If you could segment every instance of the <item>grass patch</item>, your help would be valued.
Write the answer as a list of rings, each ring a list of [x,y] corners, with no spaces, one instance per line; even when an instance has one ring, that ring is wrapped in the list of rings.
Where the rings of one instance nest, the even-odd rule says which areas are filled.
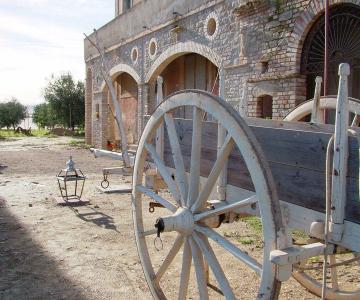
[[[225,231],[224,236],[232,238],[236,240],[243,245],[254,246],[256,247],[254,248],[262,248],[263,246],[262,226],[261,219],[257,217],[253,216],[247,216],[249,217],[244,217],[240,219],[241,221],[245,223],[247,228],[251,230],[250,234],[248,231],[242,232],[226,232]]]
[[[33,130],[32,131],[32,135],[38,137],[52,137],[52,136],[49,131],[50,130],[44,129],[35,129]]]
[[[311,257],[308,259],[308,263],[310,264],[314,264],[323,263],[324,257],[322,256],[314,256],[316,257]]]
[[[248,237],[240,237],[237,239],[241,244],[246,245],[251,245],[255,242],[252,238]]]
[[[74,136],[77,137],[85,137],[85,131],[83,130],[77,130],[74,132]]]
[[[15,130],[0,129],[0,135],[2,138],[3,139],[15,137],[25,137],[25,135],[21,133],[17,133],[13,131]]]
[[[254,230],[256,235],[258,235],[262,236],[262,223],[260,219],[260,218],[253,216],[249,216],[247,217],[241,218],[241,221],[245,222],[252,230]]]
[[[49,131],[50,130],[44,129],[35,129],[31,130],[31,135],[26,135],[22,133],[18,133],[11,129],[7,130],[8,129],[0,129],[0,139],[12,138],[17,137],[52,137],[52,136]]]
[[[260,236],[256,235],[244,235],[241,233],[231,231],[233,232],[225,232],[224,235],[226,237],[234,239],[243,245],[247,245],[254,246],[257,248],[262,248],[263,244],[262,243],[262,239]]]
[[[83,139],[79,140],[81,139],[77,140],[72,140],[68,143],[72,146],[77,148],[86,149],[90,149],[91,147],[90,145],[86,144],[84,140]]]
[[[295,243],[298,244],[302,245],[303,244],[307,244],[309,239],[309,237],[304,231],[300,230],[293,230],[292,233],[292,237]]]

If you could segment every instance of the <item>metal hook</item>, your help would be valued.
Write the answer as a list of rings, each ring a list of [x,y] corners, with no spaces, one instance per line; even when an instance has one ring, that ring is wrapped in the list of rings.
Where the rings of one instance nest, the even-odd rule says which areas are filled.
[[[163,243],[161,238],[159,237],[161,236],[157,236],[154,240],[154,246],[157,251],[159,251],[163,250]],[[157,240],[161,242],[160,243],[159,248],[157,245]]]
[[[162,218],[158,218],[156,221],[155,226],[156,229],[157,227],[157,236],[154,240],[154,246],[157,251],[159,251],[163,249],[163,243],[160,237],[161,232],[165,231],[164,230],[164,222]],[[161,248],[160,250],[160,247],[157,247],[156,242],[158,240],[159,240],[161,244],[160,243]]]
[[[104,174],[104,178],[102,182],[101,181],[101,186],[102,188],[107,189],[109,186],[109,181],[107,179],[107,174]]]

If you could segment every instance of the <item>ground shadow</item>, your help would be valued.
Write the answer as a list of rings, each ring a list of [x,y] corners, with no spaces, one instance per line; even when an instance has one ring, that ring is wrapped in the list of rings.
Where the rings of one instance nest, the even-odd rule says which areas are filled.
[[[9,167],[5,165],[1,165],[0,163],[0,174],[4,174],[3,173],[2,171],[7,168]]]
[[[56,261],[50,257],[49,253],[32,239],[31,235],[21,222],[12,214],[3,201],[0,206],[0,299],[80,299],[78,300],[86,299],[84,291],[68,278],[59,268]]]
[[[117,228],[114,224],[114,219],[110,216],[99,211],[92,207],[87,205],[87,206],[78,207],[74,207],[70,206],[69,207],[75,214],[77,217],[84,221],[93,223],[94,224],[98,226],[106,229],[110,229],[120,233],[117,229]]]

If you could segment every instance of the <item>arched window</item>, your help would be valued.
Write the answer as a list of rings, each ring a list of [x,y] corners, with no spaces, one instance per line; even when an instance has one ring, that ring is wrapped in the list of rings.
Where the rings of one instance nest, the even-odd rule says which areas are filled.
[[[272,96],[268,95],[266,95],[259,97],[257,100],[257,107],[256,116],[260,118],[271,119],[272,119],[272,112],[273,100]]]
[[[338,65],[341,63],[349,63],[351,72],[349,79],[349,96],[360,98],[360,17],[360,7],[352,4],[342,4],[331,7],[329,18],[329,36],[328,53],[329,57],[328,68],[328,95],[337,94],[338,82]],[[316,21],[310,30],[304,42],[302,57],[301,69],[302,73],[306,75],[307,85],[307,98],[312,98],[314,94],[315,80],[315,76],[323,76],[324,68],[324,64],[325,42],[324,38],[325,34],[325,17],[323,13]]]

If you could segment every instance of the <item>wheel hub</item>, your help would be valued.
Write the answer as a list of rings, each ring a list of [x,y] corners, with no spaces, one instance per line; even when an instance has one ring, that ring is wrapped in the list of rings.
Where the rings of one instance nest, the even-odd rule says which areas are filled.
[[[195,224],[194,221],[193,215],[190,209],[184,208],[179,208],[173,215],[159,218],[156,222],[155,226],[158,230],[158,232],[169,232],[176,231],[181,233],[185,235],[189,235],[193,232]]]

